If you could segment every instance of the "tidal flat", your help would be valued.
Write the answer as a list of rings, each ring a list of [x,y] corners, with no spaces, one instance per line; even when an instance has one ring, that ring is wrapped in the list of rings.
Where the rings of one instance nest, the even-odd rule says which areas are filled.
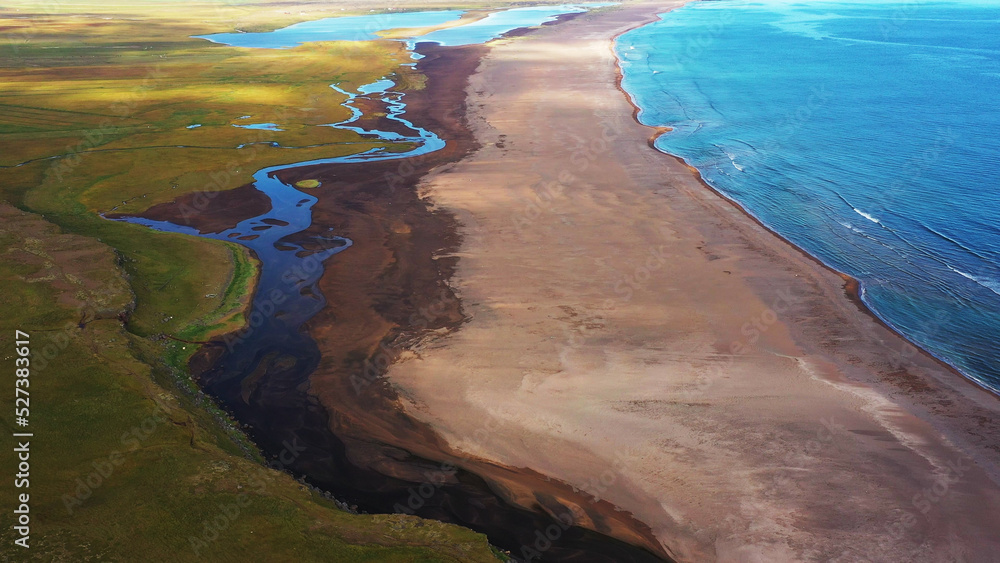
[[[4,338],[25,329],[40,339],[32,427],[39,437],[33,491],[35,553],[46,560],[130,560],[561,561],[901,560],[984,559],[997,552],[1000,408],[994,397],[908,342],[864,309],[853,280],[825,267],[711,189],[697,169],[656,148],[670,127],[644,125],[623,84],[622,34],[656,21],[684,3],[640,0],[619,5],[524,8],[539,19],[502,24],[507,3],[407,3],[408,12],[386,17],[398,4],[343,2],[256,3],[144,4],[124,8],[88,3],[43,8],[22,0],[0,10],[8,39],[0,67],[0,180]],[[316,31],[333,15],[388,22],[321,42],[279,30]],[[6,533],[3,555],[20,555]]]

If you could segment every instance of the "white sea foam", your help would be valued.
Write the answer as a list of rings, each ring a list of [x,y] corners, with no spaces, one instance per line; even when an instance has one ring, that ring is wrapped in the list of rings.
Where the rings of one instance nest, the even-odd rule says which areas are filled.
[[[839,224],[852,231],[859,234],[866,234],[862,230],[850,223],[846,222],[838,221]]]
[[[732,163],[733,167],[737,169],[738,171],[743,172],[744,168],[738,164],[735,160],[735,154],[728,152],[730,151],[723,150],[723,151]]]
[[[1000,296],[1000,281],[995,280],[988,278],[976,276],[962,271],[948,265],[948,269],[988,289],[994,293]]]
[[[998,295],[1000,295],[1000,282],[994,280],[984,279],[978,279],[977,282],[986,287]]]
[[[875,217],[867,213],[856,208],[851,208],[860,215],[865,218],[872,222],[877,224],[881,224],[881,221]]]

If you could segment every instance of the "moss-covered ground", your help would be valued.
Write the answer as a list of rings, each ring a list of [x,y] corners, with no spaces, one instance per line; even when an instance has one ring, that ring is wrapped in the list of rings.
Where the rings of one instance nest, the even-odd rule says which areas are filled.
[[[266,466],[240,432],[195,388],[185,365],[197,342],[242,326],[257,266],[243,246],[157,231],[100,217],[103,212],[136,213],[186,193],[226,190],[245,184],[262,167],[363,151],[373,142],[323,125],[349,116],[331,83],[354,86],[394,73],[401,82],[418,88],[422,79],[400,64],[406,56],[397,42],[319,43],[283,50],[244,50],[217,45],[189,36],[236,29],[263,30],[328,15],[367,12],[359,3],[166,2],[142,1],[110,4],[91,0],[46,3],[15,0],[0,7],[0,346],[9,383],[0,416],[6,432],[31,431],[30,487],[17,489],[13,478],[0,479],[0,556],[15,561],[496,561],[484,536],[456,527],[400,515],[355,515],[276,468]],[[17,426],[14,412],[15,329],[30,334],[29,426]],[[13,510],[17,493],[30,493],[30,550],[17,546]],[[248,123],[277,123],[283,131],[251,130],[233,126]],[[0,465],[13,477],[17,461],[8,447]]]

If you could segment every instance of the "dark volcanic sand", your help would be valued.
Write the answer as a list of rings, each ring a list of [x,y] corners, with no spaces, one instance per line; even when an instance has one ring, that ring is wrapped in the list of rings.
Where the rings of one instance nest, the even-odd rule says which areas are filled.
[[[195,228],[202,234],[219,233],[235,227],[240,221],[266,213],[272,208],[269,197],[255,188],[252,183],[234,189],[215,192],[195,192],[184,195],[171,202],[156,205],[141,213],[142,218],[160,221],[168,221],[178,225]],[[107,214],[107,218],[112,219],[129,216],[120,214]]]
[[[449,254],[458,249],[455,218],[431,207],[416,194],[416,184],[426,171],[456,161],[477,147],[465,123],[465,87],[486,48],[481,46],[441,48],[435,44],[420,44],[417,49],[425,56],[416,67],[428,76],[427,89],[406,94],[407,118],[447,140],[445,149],[410,159],[292,169],[278,176],[287,183],[315,177],[324,183],[313,192],[320,200],[314,208],[313,229],[320,233],[328,227],[355,242],[352,248],[327,262],[320,287],[329,304],[307,324],[323,355],[319,366],[310,378],[310,391],[331,414],[331,429],[347,444],[347,455],[354,464],[413,480],[419,486],[428,467],[404,452],[443,462],[451,462],[486,478],[502,481],[499,491],[511,486],[533,491],[539,504],[558,514],[570,512],[565,503],[585,508],[587,522],[597,529],[654,549],[659,549],[647,527],[606,503],[594,503],[586,496],[535,474],[457,458],[430,428],[409,418],[398,405],[396,392],[378,376],[387,363],[406,351],[430,330],[455,330],[463,321],[462,307],[448,285],[456,259]],[[482,529],[474,520],[459,523]],[[405,505],[408,494],[398,498]]]
[[[355,241],[353,247],[327,261],[319,286],[328,304],[306,326],[316,345],[289,341],[282,353],[265,357],[250,375],[231,370],[240,361],[226,360],[222,345],[208,345],[192,361],[192,373],[201,374],[201,385],[249,428],[249,433],[268,455],[277,455],[289,440],[306,448],[287,469],[365,510],[382,512],[415,507],[418,515],[461,524],[488,534],[492,542],[520,556],[521,546],[546,547],[547,540],[538,541],[538,532],[559,530],[541,560],[578,561],[654,561],[667,558],[647,526],[612,506],[534,472],[458,457],[429,427],[403,414],[395,390],[379,377],[389,363],[417,345],[431,331],[453,331],[465,321],[460,302],[447,285],[457,259],[448,255],[459,247],[455,218],[433,208],[417,194],[417,183],[428,170],[459,160],[477,147],[465,123],[465,87],[487,46],[445,47],[421,43],[418,69],[429,77],[426,89],[406,94],[407,118],[447,140],[445,149],[410,159],[296,168],[277,174],[286,183],[319,178],[323,186],[310,192],[320,199],[313,209],[313,227],[298,236],[334,232]],[[218,232],[253,214],[227,207],[221,193],[206,211],[178,222],[184,201],[153,208],[143,216],[193,225],[203,232]],[[434,492],[426,500],[412,494],[423,485]],[[555,524],[569,515],[575,525],[564,530]],[[235,189],[236,200],[246,199],[252,187]],[[644,548],[638,548],[601,534],[607,534]]]
[[[388,104],[380,99],[377,96],[369,97],[360,96],[355,99],[353,105],[363,113],[362,117],[350,125],[360,127],[366,130],[376,130],[384,132],[392,132],[405,136],[414,134],[411,130],[403,124],[387,117]]]

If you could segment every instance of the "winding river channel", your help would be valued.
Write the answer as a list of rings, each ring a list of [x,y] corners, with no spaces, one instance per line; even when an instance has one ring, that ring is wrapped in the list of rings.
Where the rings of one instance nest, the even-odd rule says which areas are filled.
[[[203,233],[192,227],[138,217],[118,218],[159,230],[229,241],[251,248],[261,262],[259,280],[252,302],[249,327],[214,344],[220,350],[200,380],[201,387],[246,428],[248,433],[272,463],[364,512],[397,513],[401,506],[420,516],[462,525],[486,534],[492,543],[508,551],[518,560],[547,561],[661,561],[661,557],[598,533],[565,523],[541,511],[529,511],[505,502],[481,477],[457,468],[449,469],[447,483],[434,483],[434,494],[422,499],[414,510],[407,500],[425,483],[394,477],[352,464],[342,440],[330,429],[329,414],[308,391],[309,378],[320,362],[319,348],[302,326],[327,304],[317,285],[326,260],[365,242],[348,240],[331,229],[316,234],[312,210],[318,198],[279,179],[279,173],[302,167],[413,158],[442,149],[447,141],[407,120],[405,97],[387,77],[350,91],[333,84],[352,117],[327,126],[352,131],[366,138],[410,147],[402,152],[374,149],[357,154],[263,168],[254,174],[254,187],[270,199],[271,210],[217,233]],[[443,11],[339,18],[309,22],[268,33],[236,33],[203,37],[214,42],[250,48],[288,48],[310,40],[370,40],[379,29],[436,25],[460,18],[462,11]],[[518,28],[543,24],[562,14],[584,12],[596,4],[579,4],[506,10],[459,27],[440,29],[421,39],[445,45],[466,45],[485,42]],[[393,132],[364,128],[364,107],[385,107],[386,119],[393,121]],[[439,462],[410,458],[409,462],[433,470],[443,467]],[[413,38],[405,40],[415,61],[420,59]],[[282,124],[258,124],[272,128]]]

